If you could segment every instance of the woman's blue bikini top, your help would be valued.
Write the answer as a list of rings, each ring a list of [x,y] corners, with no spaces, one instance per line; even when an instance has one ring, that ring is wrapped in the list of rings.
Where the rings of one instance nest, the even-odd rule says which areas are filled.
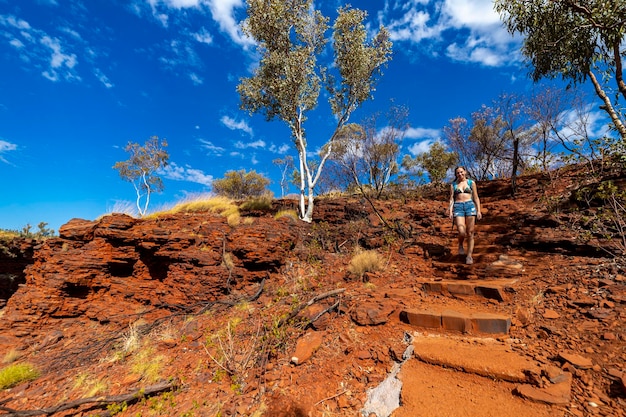
[[[465,193],[472,194],[472,188],[471,190],[472,181],[471,179],[467,179],[467,184],[465,188],[466,189],[460,189],[457,184],[455,180],[453,183],[453,185],[454,193],[457,194]]]

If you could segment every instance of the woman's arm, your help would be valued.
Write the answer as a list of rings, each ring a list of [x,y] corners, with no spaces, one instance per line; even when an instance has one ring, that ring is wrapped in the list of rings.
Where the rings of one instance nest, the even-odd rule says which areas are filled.
[[[481,209],[481,205],[477,190],[476,181],[472,181],[472,198],[476,207],[477,213],[477,218],[479,221],[482,217]]]
[[[450,192],[449,211],[449,218],[452,219],[453,219],[453,214],[454,196],[454,188],[452,184],[450,186]]]

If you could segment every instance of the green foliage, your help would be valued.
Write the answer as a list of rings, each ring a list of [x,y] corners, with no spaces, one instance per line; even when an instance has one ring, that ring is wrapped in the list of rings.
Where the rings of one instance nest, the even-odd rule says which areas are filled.
[[[416,168],[421,168],[428,173],[432,183],[440,183],[444,181],[447,175],[448,170],[452,169],[457,164],[458,158],[456,153],[447,151],[445,145],[437,141],[432,144],[427,152],[417,155],[413,159],[407,154],[402,162],[402,166],[409,171],[413,171]]]
[[[604,181],[597,184],[583,187],[574,194],[576,200],[585,204],[587,208],[597,207],[591,213],[591,215],[585,216],[583,220],[586,228],[595,235],[613,242],[613,250],[618,253],[611,253],[614,255],[626,256],[626,190],[621,189],[615,185],[612,181]]]
[[[0,370],[0,390],[2,390],[13,387],[22,382],[34,380],[41,374],[32,364],[24,362],[25,363],[17,363],[8,365]]]
[[[121,178],[132,183],[136,191],[137,198],[136,203],[139,214],[143,216],[146,214],[150,200],[150,196],[152,192],[161,192],[164,186],[160,177],[158,176],[157,171],[166,166],[169,159],[169,153],[162,148],[167,147],[166,139],[160,140],[157,136],[153,136],[142,146],[136,143],[129,142],[124,150],[130,154],[129,160],[114,163],[116,164],[112,167],[118,171]],[[141,201],[145,196],[145,201],[142,208]]]
[[[107,410],[110,416],[114,416],[118,414],[122,413],[126,411],[128,406],[126,402],[121,402],[123,403],[114,403],[110,404],[107,406]]]
[[[399,168],[397,161],[401,148],[401,144],[408,126],[408,108],[401,106],[392,105],[386,113],[383,128],[378,128],[379,115],[375,114],[366,119],[362,124],[346,124],[337,133],[335,140],[324,148],[322,153],[327,152],[330,147],[330,161],[340,167],[332,173],[345,181],[350,181],[342,187],[346,189],[355,188],[362,193],[370,192],[374,198],[379,198],[394,176],[398,174]]]
[[[37,230],[35,231],[32,230],[32,225],[27,224],[20,230],[0,229],[0,240],[9,240],[15,238],[24,238],[43,239],[55,236],[55,230],[47,227],[48,223],[44,222],[40,222],[37,226]]]
[[[589,80],[593,83],[596,93],[603,103],[601,108],[606,111],[623,140],[626,140],[625,114],[617,108],[619,95],[626,99],[626,88],[622,79],[623,55],[623,44],[626,31],[626,4],[622,1],[590,0],[583,3],[577,0],[548,1],[540,0],[496,0],[494,4],[495,9],[501,16],[510,34],[519,33],[525,37],[522,52],[531,66],[531,76],[535,82],[544,77],[552,78],[559,77],[576,84]],[[613,102],[605,90],[618,91]],[[593,71],[598,71],[602,74],[598,78]],[[609,87],[608,82],[615,82],[615,86]]]
[[[322,86],[328,90],[330,107],[336,122],[336,127],[329,140],[333,141],[337,132],[347,121],[352,112],[372,96],[376,79],[381,73],[381,69],[391,57],[391,45],[388,32],[382,27],[371,42],[367,42],[367,29],[364,24],[365,12],[345,7],[339,9],[333,28],[332,47],[334,62],[320,62],[328,53],[325,34],[329,26],[329,19],[316,10],[312,0],[299,0],[288,2],[280,0],[247,0],[248,16],[243,26],[244,33],[256,40],[261,58],[253,76],[242,79],[237,88],[241,99],[241,108],[252,113],[261,113],[269,120],[280,119],[290,128],[299,159],[300,195],[300,213],[303,220],[311,221],[313,210],[313,192],[329,153],[324,154],[314,170],[307,159],[308,155],[304,124],[307,119],[307,113],[316,108]]]
[[[232,170],[225,173],[224,178],[214,180],[212,184],[214,193],[220,196],[224,196],[233,199],[243,199],[251,197],[260,197],[267,193],[266,188],[270,181],[262,175],[253,170],[251,171],[242,170],[234,171]]]

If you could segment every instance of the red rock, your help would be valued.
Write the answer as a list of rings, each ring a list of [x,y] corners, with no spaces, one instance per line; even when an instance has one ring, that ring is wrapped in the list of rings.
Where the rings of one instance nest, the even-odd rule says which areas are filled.
[[[557,319],[561,317],[561,315],[555,311],[550,309],[546,309],[542,315],[544,318],[549,319]]]
[[[519,385],[514,389],[514,393],[526,399],[542,403],[554,405],[563,405],[568,404],[571,400],[571,393],[572,375],[569,373],[564,373],[563,381],[544,388],[538,388],[527,384]]]
[[[384,324],[389,320],[389,316],[394,312],[395,308],[390,302],[378,301],[367,301],[369,302],[358,303],[355,307],[351,315],[353,321],[359,325],[368,326]]]
[[[291,357],[291,362],[297,365],[300,365],[310,359],[315,352],[320,346],[323,340],[323,336],[321,332],[309,332],[299,339],[297,342],[294,354]]]
[[[589,359],[582,356],[576,354],[572,354],[561,352],[558,357],[569,363],[575,367],[579,369],[589,369],[593,367],[593,362]]]

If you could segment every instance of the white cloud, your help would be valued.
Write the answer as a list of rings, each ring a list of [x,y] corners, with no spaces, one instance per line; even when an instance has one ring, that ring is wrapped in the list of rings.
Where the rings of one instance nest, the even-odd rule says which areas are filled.
[[[499,14],[494,10],[492,0],[444,0],[443,2],[434,0],[425,0],[406,3],[397,2],[392,5],[387,4],[384,10],[379,13],[379,20],[389,29],[392,40],[409,42],[418,45],[421,50],[434,55],[444,54],[454,61],[478,63],[487,66],[500,66],[519,61],[519,38],[513,38],[502,25]]]
[[[426,138],[431,140],[439,138],[441,133],[439,129],[421,128],[415,128],[411,127],[406,130],[405,134],[405,138],[410,139],[422,139]]]
[[[252,136],[253,136],[253,132],[251,127],[244,121],[238,121],[228,116],[222,116],[220,120],[222,124],[231,130],[240,130]]]
[[[8,163],[8,161],[2,155],[8,152],[17,150],[17,145],[0,139],[0,162]]]
[[[51,53],[49,61],[50,66],[48,70],[41,72],[45,77],[52,81],[58,81],[60,76],[66,79],[79,78],[73,71],[77,63],[76,55],[64,53],[59,39],[53,38],[46,35],[40,41],[43,45],[50,49]]]
[[[213,155],[220,156],[224,153],[225,149],[221,147],[215,145],[211,142],[203,139],[200,139],[201,147],[206,150],[208,151],[208,153]]]
[[[213,19],[217,22],[220,29],[221,30],[230,36],[231,40],[237,44],[245,47],[253,44],[252,40],[242,34],[239,22],[235,19],[235,10],[244,7],[244,0],[207,0]]]
[[[213,176],[205,174],[202,170],[192,168],[188,165],[180,166],[173,162],[162,168],[157,172],[165,178],[178,181],[186,181],[201,184],[210,187],[213,181]]]
[[[435,140],[429,139],[423,141],[414,143],[413,145],[409,146],[408,151],[413,155],[418,155],[428,151],[433,143],[435,142]]]
[[[239,141],[238,140],[235,144],[235,148],[240,149],[255,148],[253,149],[265,148],[266,144],[263,140],[257,140],[255,141],[246,143]]]
[[[438,129],[424,128],[408,128],[405,133],[405,139],[413,139],[418,140],[407,148],[412,155],[417,155],[428,151],[431,145],[440,138],[442,132]]]
[[[108,89],[114,87],[114,84],[110,81],[108,77],[102,73],[97,67],[94,71],[94,74],[97,79]]]
[[[273,144],[269,147],[269,151],[278,154],[283,155],[287,153],[291,148],[292,147],[288,144],[283,144],[279,146]]]
[[[190,73],[189,76],[194,85],[202,85],[204,82],[204,80],[199,76],[195,73]]]
[[[204,28],[203,27],[200,31],[192,34],[193,37],[196,41],[209,45],[213,43],[213,36]]]
[[[494,9],[494,4],[493,0],[445,0],[441,11],[448,16],[455,27],[474,27],[500,25],[500,18],[498,14]]]
[[[32,27],[28,22],[10,15],[0,15],[0,35],[4,36],[19,54],[20,59],[24,62],[31,64],[36,68],[45,68],[40,73],[46,78],[52,81],[69,80],[82,80],[77,72],[78,59],[76,54],[68,51],[72,47],[66,40],[51,36],[44,31]],[[81,40],[77,32],[62,28],[61,32],[70,36],[74,41]]]
[[[150,6],[152,10],[152,15],[159,20],[164,27],[168,27],[169,17],[168,13],[172,11],[178,12],[184,9],[197,9],[199,13],[203,13],[203,8],[208,8],[212,18],[218,26],[220,31],[224,33],[235,43],[244,47],[249,46],[253,44],[253,40],[243,35],[236,14],[237,10],[245,8],[245,4],[244,0],[145,0]],[[195,39],[201,42],[208,43],[212,42],[212,35],[200,32],[201,37]],[[135,13],[139,14],[138,7],[134,6]]]

